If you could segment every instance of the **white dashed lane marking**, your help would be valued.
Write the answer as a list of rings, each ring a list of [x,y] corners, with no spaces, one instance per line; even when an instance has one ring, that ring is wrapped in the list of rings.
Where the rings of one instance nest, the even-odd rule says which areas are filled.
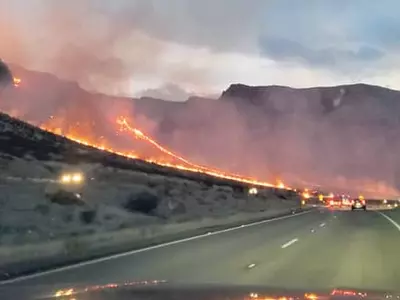
[[[281,246],[282,249],[286,248],[297,242],[299,240],[296,238],[294,239],[293,239],[290,241],[286,243]]]
[[[313,212],[313,210],[309,210],[298,213],[254,222],[247,224],[236,226],[229,228],[206,233],[194,236],[173,241],[160,244],[139,249],[112,255],[96,259],[86,261],[70,265],[28,275],[22,276],[8,280],[0,281],[0,286],[12,283],[19,282],[52,274],[91,265],[98,263],[115,259],[153,250],[191,241],[215,235],[224,234],[224,233],[238,230],[249,227],[270,223],[275,221],[288,219],[293,218]],[[291,244],[287,245],[288,246],[283,245],[282,248],[286,248],[297,241],[297,239],[291,241]]]

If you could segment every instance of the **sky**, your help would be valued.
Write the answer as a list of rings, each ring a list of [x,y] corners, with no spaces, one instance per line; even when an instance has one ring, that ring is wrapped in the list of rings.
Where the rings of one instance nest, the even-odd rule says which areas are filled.
[[[400,2],[396,0],[373,1],[369,0],[291,0],[192,0],[79,0],[63,1],[41,0],[0,0],[0,58],[34,69],[51,72],[61,77],[77,81],[85,88],[113,94],[134,95],[148,95],[178,101],[185,100],[190,94],[207,95],[217,95],[233,83],[242,83],[252,85],[285,85],[295,87],[304,87],[362,82],[400,89],[400,79],[397,71],[400,66],[399,50],[400,46]]]

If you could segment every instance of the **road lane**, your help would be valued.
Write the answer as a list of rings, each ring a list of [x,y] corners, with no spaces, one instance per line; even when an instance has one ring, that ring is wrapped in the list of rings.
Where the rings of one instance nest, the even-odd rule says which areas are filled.
[[[398,290],[400,281],[400,263],[398,251],[400,244],[400,232],[386,219],[378,213],[370,211],[341,211],[335,212],[323,210],[225,233],[96,263],[17,282],[11,285],[46,285],[60,283],[75,283],[94,284],[149,279],[163,279],[176,283],[203,284],[207,283],[222,284],[244,284],[286,288],[307,288],[311,289],[341,287],[369,289]]]
[[[282,245],[303,232],[311,231],[312,227],[316,227],[332,215],[328,212],[313,211],[309,213],[267,223],[240,229],[168,246],[100,262],[95,264],[87,265],[26,280],[19,282],[23,284],[49,284],[63,282],[105,283],[128,280],[153,278],[173,280],[173,281],[210,282],[221,279],[226,281],[235,280],[237,265],[240,271],[252,262],[252,253],[258,249],[265,249],[266,244],[270,248],[271,256],[276,255],[272,253],[281,249]],[[232,266],[234,273],[226,277],[226,270]]]
[[[367,289],[400,290],[400,264],[398,250],[400,246],[400,232],[390,223],[378,213],[371,211],[342,211],[336,213],[335,221],[328,223],[320,234],[306,240],[302,243],[286,252],[282,253],[277,261],[252,277],[248,282],[256,281],[265,273],[263,285],[280,287],[321,289],[340,287]]]

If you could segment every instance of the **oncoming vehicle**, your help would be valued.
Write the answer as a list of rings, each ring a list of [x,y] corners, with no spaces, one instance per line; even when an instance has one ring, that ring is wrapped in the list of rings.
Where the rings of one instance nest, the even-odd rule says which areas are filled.
[[[351,210],[356,210],[361,209],[365,211],[366,209],[366,203],[364,198],[362,197],[358,197],[360,198],[355,198],[357,199],[352,200]]]
[[[352,203],[352,199],[351,201],[350,195],[346,195],[344,193],[341,197],[342,201],[342,204],[345,206],[350,206]]]
[[[338,195],[334,195],[328,202],[328,206],[332,208],[341,208],[342,206],[342,198],[337,196]]]

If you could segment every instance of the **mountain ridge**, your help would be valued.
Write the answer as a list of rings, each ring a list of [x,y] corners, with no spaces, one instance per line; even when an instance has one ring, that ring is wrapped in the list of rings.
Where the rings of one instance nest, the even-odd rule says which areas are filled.
[[[395,155],[400,149],[400,142],[396,142],[400,134],[400,92],[382,87],[362,83],[330,87],[294,88],[278,86],[249,86],[242,84],[232,84],[216,99],[190,97],[189,101],[175,102],[146,97],[138,98],[117,97],[87,92],[74,83],[64,84],[62,80],[35,82],[35,72],[27,72],[21,75],[16,71],[16,75],[23,78],[19,93],[12,102],[2,101],[1,108],[7,112],[18,107],[23,110],[22,119],[42,122],[44,116],[54,115],[63,120],[62,126],[68,127],[77,122],[84,122],[89,116],[98,126],[88,126],[93,135],[106,135],[111,123],[119,113],[126,115],[134,120],[135,125],[164,145],[194,162],[245,175],[256,177],[270,182],[280,178],[290,183],[309,182],[334,185],[344,189],[350,186],[397,193],[397,189],[400,185],[400,163]]]

